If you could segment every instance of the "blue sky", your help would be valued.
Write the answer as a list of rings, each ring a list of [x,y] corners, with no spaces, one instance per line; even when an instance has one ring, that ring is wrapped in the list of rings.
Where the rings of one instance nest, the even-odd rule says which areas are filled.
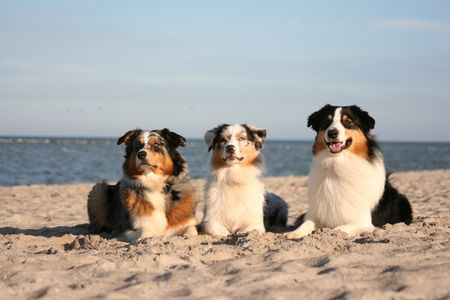
[[[382,140],[401,141],[450,141],[449,117],[450,111],[450,1],[50,1],[0,1],[0,135],[53,136],[119,136],[129,129],[140,127],[151,129],[167,127],[187,137],[202,137],[205,131],[220,123],[250,123],[268,129],[268,139],[312,139],[315,133],[305,125],[308,115],[327,103],[343,105],[356,104],[367,110],[376,120],[375,134]]]

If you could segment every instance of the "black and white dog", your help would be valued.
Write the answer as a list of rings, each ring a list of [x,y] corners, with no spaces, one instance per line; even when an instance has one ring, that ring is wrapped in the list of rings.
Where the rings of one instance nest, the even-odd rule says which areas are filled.
[[[225,236],[230,234],[243,233],[255,230],[260,232],[271,231],[281,231],[286,225],[288,210],[286,203],[279,197],[267,191],[262,180],[263,166],[262,150],[266,135],[266,130],[245,124],[237,124],[231,125],[223,124],[205,133],[205,142],[212,152],[210,160],[210,172],[205,191],[205,203],[204,218],[202,223],[204,232],[212,235]]]
[[[403,222],[409,224],[412,220],[412,210],[408,199],[397,191],[391,184],[386,173],[382,153],[370,130],[374,128],[375,120],[365,111],[354,105],[342,107],[327,105],[308,117],[308,127],[312,127],[317,133],[313,147],[313,161],[309,176],[308,189],[308,196],[309,208],[300,227],[289,233],[288,238],[296,239],[307,235],[316,229],[325,227],[337,229],[352,235],[373,230],[377,226],[381,226],[387,223]]]

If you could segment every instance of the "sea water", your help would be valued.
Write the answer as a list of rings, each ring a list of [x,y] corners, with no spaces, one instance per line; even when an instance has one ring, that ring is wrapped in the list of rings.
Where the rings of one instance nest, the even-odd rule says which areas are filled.
[[[121,177],[124,149],[123,145],[118,146],[115,139],[97,138],[34,138],[0,137],[0,185],[6,186],[36,184],[56,184],[94,182],[102,180],[116,181]],[[450,143],[411,143],[383,142],[379,144],[383,150],[387,171],[393,172],[440,169],[450,168]],[[311,152],[313,141],[268,141],[263,150],[266,168],[265,176],[274,176],[306,175],[309,171],[312,156]],[[206,178],[209,171],[207,147],[202,140],[188,140],[188,146],[179,150],[189,163],[190,177],[195,178]]]

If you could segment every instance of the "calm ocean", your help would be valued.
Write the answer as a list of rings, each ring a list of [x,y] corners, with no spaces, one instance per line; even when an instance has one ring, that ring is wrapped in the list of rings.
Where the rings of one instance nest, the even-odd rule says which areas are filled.
[[[5,186],[33,184],[56,184],[94,182],[105,179],[114,181],[120,179],[124,147],[115,145],[116,139],[40,138],[34,138],[0,137],[0,185]],[[393,172],[417,170],[450,168],[450,143],[403,143],[385,142],[381,143],[388,171]],[[312,141],[268,141],[263,152],[266,162],[266,176],[307,175],[311,160],[311,151]],[[188,161],[192,178],[206,178],[208,170],[208,160],[209,154],[202,140],[190,140],[187,147],[180,150]]]

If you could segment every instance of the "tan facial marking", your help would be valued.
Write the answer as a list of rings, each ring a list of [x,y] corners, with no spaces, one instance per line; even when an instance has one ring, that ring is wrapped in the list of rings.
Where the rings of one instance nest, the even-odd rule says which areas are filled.
[[[214,169],[218,169],[222,168],[226,166],[226,164],[223,160],[222,153],[223,152],[222,145],[217,144],[212,154],[211,161],[212,166]]]
[[[236,137],[236,138],[238,141],[243,139],[247,139],[245,132],[241,132],[237,134]]]
[[[367,160],[368,158],[368,149],[367,140],[363,133],[358,129],[359,130],[350,130],[346,129],[346,134],[348,138],[352,137],[352,143],[348,150],[349,151],[362,158]]]
[[[244,147],[241,148],[241,153],[243,154],[244,158],[244,160],[240,163],[243,165],[254,165],[260,162],[261,161],[258,155],[258,153],[253,143],[249,143],[248,146]]]
[[[313,154],[316,154],[323,150],[328,148],[328,147],[325,142],[324,135],[325,135],[325,131],[324,130],[320,130],[317,135],[316,138],[315,142],[313,146]]]
[[[156,151],[152,148],[148,148],[144,151],[147,151],[147,159],[152,166],[154,167],[153,171],[157,174],[164,176],[169,176],[173,174],[173,170],[174,166],[173,162],[169,155],[165,149],[162,149],[162,153]]]
[[[161,144],[161,141],[159,137],[155,136],[150,136],[148,142],[151,146],[152,145],[156,143],[157,144]]]
[[[124,170],[128,177],[135,179],[136,177],[141,175],[144,174],[144,169],[136,167],[137,163],[136,158],[136,152],[137,151],[133,150],[130,156],[126,162],[126,169],[124,169]]]

